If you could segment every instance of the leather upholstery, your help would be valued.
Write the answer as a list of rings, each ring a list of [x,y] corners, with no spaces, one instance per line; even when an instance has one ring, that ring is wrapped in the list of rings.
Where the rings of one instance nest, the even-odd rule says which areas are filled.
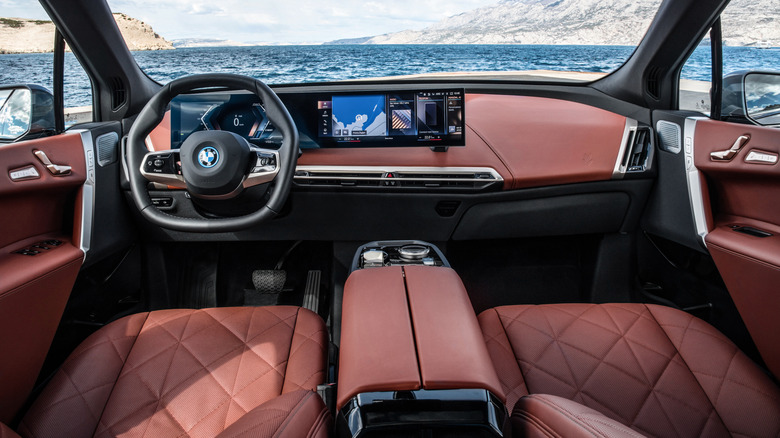
[[[414,333],[423,388],[430,389],[480,388],[488,390],[503,400],[504,394],[484,344],[478,322],[464,285],[456,272],[450,268],[419,266],[405,266],[404,270],[410,311],[414,327]]]
[[[591,438],[595,437],[610,438],[640,438],[644,436],[622,424],[607,417],[599,412],[572,401],[560,397],[544,394],[524,396],[517,403],[511,418],[514,435],[529,438],[565,437],[570,438]]]
[[[337,407],[339,409],[356,394],[373,391],[416,390],[422,388],[403,275],[402,267],[383,267],[355,271],[349,277],[345,285],[342,309],[342,330],[339,357],[339,369]]]
[[[217,438],[234,438],[245,437],[249,438],[264,437],[285,438],[326,438],[332,424],[332,419],[330,413],[319,396],[314,392],[303,390],[299,390],[284,394],[269,401],[250,411],[217,436]]]
[[[4,424],[0,423],[0,438],[20,438],[18,434]]]
[[[780,328],[780,320],[777,316],[777,311],[780,307],[780,296],[777,292],[777,286],[780,281],[780,227],[753,220],[729,217],[720,217],[718,226],[706,236],[707,247],[727,287],[731,297],[740,313],[766,365],[776,376],[780,376],[780,343],[777,338]],[[733,224],[750,226],[772,232],[773,236],[761,238],[736,232],[729,226]]]
[[[26,401],[35,383],[53,339],[72,288],[82,263],[84,253],[66,241],[64,237],[57,237],[64,242],[61,246],[46,250],[35,256],[20,255],[12,252],[45,239],[43,237],[35,237],[0,250],[0,321],[2,325],[0,332],[0,348],[5,360],[0,361],[0,422],[9,422]]]
[[[313,425],[325,422],[306,395],[324,380],[327,345],[327,335],[322,320],[307,309],[280,307],[224,308],[197,310],[165,310],[133,315],[119,320],[96,332],[74,351],[25,416],[18,431],[25,437],[150,436],[216,436],[247,415],[241,424],[248,428],[253,423],[263,432],[278,423],[268,415],[292,407],[298,412],[312,417],[296,417],[296,421]],[[298,399],[290,398],[274,401],[279,395],[303,392]],[[227,436],[241,436],[244,427]],[[253,436],[261,436],[251,429]]]
[[[504,393],[485,347],[478,322],[466,291],[457,273],[450,268],[417,266],[392,266],[366,269],[353,272],[347,280],[343,301],[337,408],[341,409],[355,395],[366,392],[379,391],[458,389],[472,388],[487,389],[503,401]]]
[[[507,396],[507,407],[511,410],[520,397],[529,394],[549,394],[569,399],[595,410],[646,435],[657,436],[777,436],[780,432],[780,389],[729,340],[708,324],[684,312],[660,306],[637,304],[558,304],[539,306],[506,306],[485,311],[479,317],[488,349]]]

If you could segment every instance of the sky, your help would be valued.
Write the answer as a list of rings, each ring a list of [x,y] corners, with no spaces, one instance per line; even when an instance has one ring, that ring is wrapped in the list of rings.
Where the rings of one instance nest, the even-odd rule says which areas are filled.
[[[240,42],[273,42],[282,43],[311,42],[323,42],[337,39],[370,36],[409,29],[421,29],[446,17],[494,3],[499,0],[269,0],[107,0],[113,12],[121,12],[150,24],[157,33],[169,40],[188,38],[222,39]],[[37,0],[0,0],[0,16],[41,19],[48,18]]]

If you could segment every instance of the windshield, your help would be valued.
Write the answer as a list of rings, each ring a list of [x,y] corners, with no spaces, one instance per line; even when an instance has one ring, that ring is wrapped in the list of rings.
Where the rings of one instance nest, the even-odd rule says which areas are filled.
[[[271,84],[288,84],[385,78],[415,78],[590,82],[617,69],[630,57],[654,17],[661,0],[400,0],[393,2],[342,0],[291,0],[272,2],[182,0],[108,0],[115,20],[140,68],[161,84],[189,74],[223,72],[248,75]],[[27,18],[0,18],[0,54],[0,83],[36,83],[51,87],[51,57],[50,53],[53,30],[39,4],[26,0],[3,0],[4,13]],[[777,30],[777,1],[733,0],[729,8],[735,12],[736,25],[723,30],[728,61],[780,71],[780,35]],[[91,105],[90,83],[69,52],[66,57],[65,100],[69,107]],[[709,75],[708,46],[698,49],[682,73],[683,85],[707,91]],[[28,32],[20,37],[12,36],[21,31]]]
[[[592,81],[616,69],[629,57],[643,36],[659,5],[661,0],[619,0],[597,1],[567,0],[478,0],[432,1],[400,0],[396,2],[294,0],[270,3],[248,10],[246,2],[231,0],[221,2],[157,0],[108,0],[130,49],[173,49],[133,51],[139,66],[152,78],[162,83],[192,73],[225,72],[245,74],[273,84],[352,80],[421,75],[443,77],[456,75],[474,78],[532,80]]]

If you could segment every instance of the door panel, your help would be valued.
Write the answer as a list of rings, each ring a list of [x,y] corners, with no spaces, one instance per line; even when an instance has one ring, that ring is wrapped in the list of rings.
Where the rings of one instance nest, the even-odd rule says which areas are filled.
[[[87,178],[87,168],[81,134],[75,133],[11,144],[0,145],[0,203],[2,210],[0,217],[0,292],[0,353],[5,358],[0,363],[0,391],[3,395],[0,405],[0,421],[9,423],[29,395],[50,345],[84,257],[78,243],[80,236],[74,234],[74,211],[80,210],[74,205]],[[44,151],[52,163],[71,166],[71,173],[61,176],[53,176],[34,154],[36,150]],[[27,170],[25,178],[15,173],[20,170]]]
[[[780,319],[776,316],[780,308],[780,207],[780,164],[749,163],[748,156],[753,152],[780,155],[780,130],[769,128],[704,120],[698,120],[696,124],[694,140],[694,163],[705,178],[708,191],[709,207],[713,222],[705,239],[707,246],[740,313],[767,366],[776,376],[780,376],[780,343],[777,338],[780,328]],[[749,136],[748,140],[731,160],[713,160],[710,153],[730,149],[739,136]]]

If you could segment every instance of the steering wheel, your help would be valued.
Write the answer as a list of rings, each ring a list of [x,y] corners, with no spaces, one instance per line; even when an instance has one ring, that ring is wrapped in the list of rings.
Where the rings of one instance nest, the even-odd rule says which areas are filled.
[[[173,230],[191,232],[230,232],[251,227],[271,219],[280,212],[289,194],[296,162],[299,143],[298,132],[288,111],[276,94],[264,83],[249,77],[230,74],[200,74],[177,79],[167,84],[148,101],[133,124],[127,139],[128,172],[133,200],[144,218],[156,225]],[[162,120],[168,105],[174,97],[194,90],[214,87],[222,87],[235,90],[246,90],[258,96],[263,103],[268,119],[284,138],[278,150],[260,148],[250,144],[245,138],[228,131],[201,131],[191,134],[177,150],[148,152],[144,140]],[[236,217],[204,218],[185,218],[164,213],[153,205],[146,187],[149,181],[187,189],[192,197],[210,201],[234,198],[248,187],[275,182],[267,203],[251,213]]]

